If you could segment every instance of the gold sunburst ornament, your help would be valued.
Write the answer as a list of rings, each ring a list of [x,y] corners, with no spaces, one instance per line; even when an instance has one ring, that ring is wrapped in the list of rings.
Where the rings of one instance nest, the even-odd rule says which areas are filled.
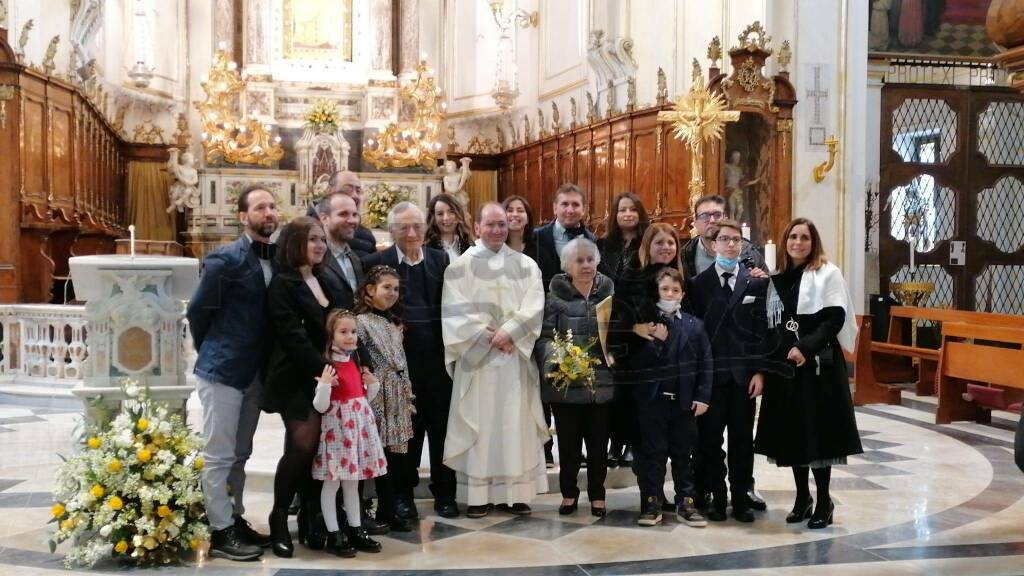
[[[721,95],[711,93],[705,86],[699,62],[694,58],[692,83],[689,91],[678,98],[674,104],[674,110],[658,113],[658,121],[672,121],[674,137],[685,142],[691,153],[691,178],[689,184],[690,199],[689,203],[692,214],[696,202],[703,193],[705,184],[702,168],[705,142],[722,139],[725,129],[725,123],[739,120],[740,112],[727,110],[727,104]]]

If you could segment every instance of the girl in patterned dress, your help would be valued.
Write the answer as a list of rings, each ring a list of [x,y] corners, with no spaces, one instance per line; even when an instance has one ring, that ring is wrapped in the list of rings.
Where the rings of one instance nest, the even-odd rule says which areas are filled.
[[[354,314],[346,310],[337,309],[328,314],[325,332],[331,336],[326,353],[329,361],[318,381],[313,407],[322,414],[319,449],[313,465],[312,477],[323,481],[321,505],[328,534],[327,549],[340,556],[353,557],[357,551],[380,552],[380,544],[368,536],[361,524],[358,481],[379,477],[387,473],[387,463],[371,404],[381,387],[371,373],[360,371],[357,353],[357,321]],[[339,485],[342,491],[348,526],[348,531],[341,531],[338,524],[336,502]]]
[[[398,516],[395,509],[396,491],[402,482],[415,472],[418,462],[407,462],[408,442],[414,435],[412,416],[414,412],[412,386],[407,371],[406,357],[403,346],[403,331],[397,316],[392,311],[399,298],[399,277],[397,271],[389,266],[379,265],[370,269],[359,289],[355,308],[359,339],[369,354],[375,368],[374,373],[381,386],[381,393],[371,402],[386,457],[388,473],[375,481],[379,502],[376,521],[387,523],[394,531],[410,531],[413,527],[409,521]]]

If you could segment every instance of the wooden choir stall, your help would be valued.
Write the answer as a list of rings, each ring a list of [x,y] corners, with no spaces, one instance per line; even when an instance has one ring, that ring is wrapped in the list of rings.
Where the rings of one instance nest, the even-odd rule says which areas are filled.
[[[128,174],[133,167],[167,163],[167,146],[126,143],[101,111],[106,99],[93,94],[95,100],[67,81],[21,63],[8,41],[8,31],[0,27],[0,303],[24,302],[28,303],[63,302],[69,256],[114,252],[115,239],[127,235],[129,195]]]

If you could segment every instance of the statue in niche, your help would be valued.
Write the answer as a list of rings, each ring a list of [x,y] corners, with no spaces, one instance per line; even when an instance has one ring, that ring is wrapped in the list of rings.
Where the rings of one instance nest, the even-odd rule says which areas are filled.
[[[168,214],[174,211],[181,213],[187,209],[194,209],[199,206],[200,198],[198,187],[198,172],[194,165],[194,157],[190,152],[186,151],[182,154],[179,161],[179,149],[172,146],[169,150],[170,156],[167,166],[168,171],[174,179],[169,191],[170,204],[167,209]]]
[[[570,128],[572,129],[576,128],[577,124],[578,113],[577,108],[577,103],[574,97],[570,97]]]
[[[471,162],[471,158],[467,157],[460,158],[461,169],[456,168],[456,164],[454,160],[446,160],[443,169],[442,181],[444,192],[459,200],[463,206],[468,209],[469,203],[468,193],[465,191],[465,187],[471,173],[469,166]]]
[[[731,149],[728,154],[728,161],[725,166],[724,173],[724,187],[727,198],[729,213],[733,219],[743,222],[748,220],[746,195],[748,187],[758,183],[760,179],[748,179],[743,164],[743,153],[737,149]]]

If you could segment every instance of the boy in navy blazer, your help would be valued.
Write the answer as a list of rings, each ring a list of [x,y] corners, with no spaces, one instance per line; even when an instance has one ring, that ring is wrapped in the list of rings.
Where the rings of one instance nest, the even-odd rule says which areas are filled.
[[[665,268],[655,276],[658,292],[659,319],[650,341],[638,356],[638,366],[650,367],[636,373],[637,383],[634,392],[639,416],[641,444],[637,460],[637,473],[643,508],[637,523],[642,526],[654,526],[661,522],[662,498],[666,469],[666,458],[671,458],[675,497],[675,509],[679,521],[693,527],[706,527],[706,520],[695,507],[691,455],[696,438],[696,419],[708,409],[712,390],[713,364],[711,348],[701,321],[680,309],[684,291],[684,281],[678,269]]]

